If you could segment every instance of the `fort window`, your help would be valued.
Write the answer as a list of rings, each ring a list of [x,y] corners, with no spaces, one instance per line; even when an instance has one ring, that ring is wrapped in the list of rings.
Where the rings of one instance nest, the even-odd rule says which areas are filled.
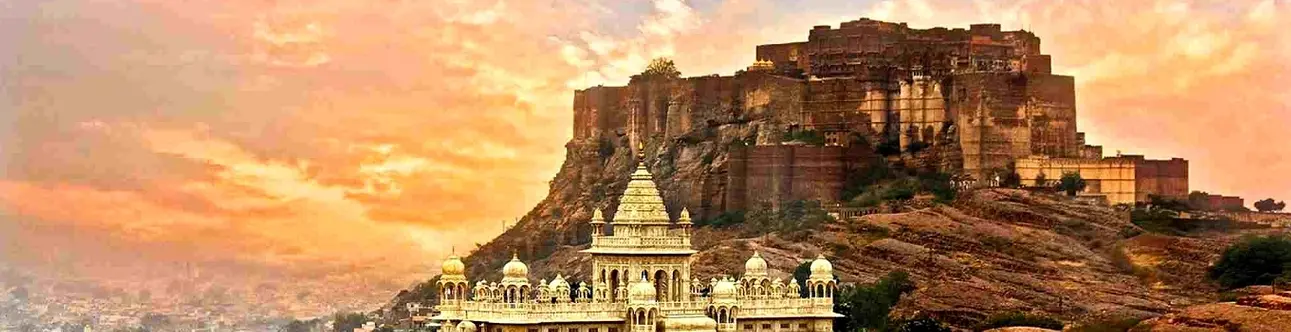
[[[768,323],[765,323],[760,327],[764,330],[770,330],[772,326],[772,325]]]
[[[526,330],[528,331],[526,332],[537,332],[540,330],[536,328],[530,328]]]
[[[780,329],[786,330],[790,328],[790,324],[786,323],[782,323],[780,326]]]
[[[753,325],[751,324],[745,324],[744,326],[744,330],[750,331],[753,330]]]
[[[609,327],[611,328],[608,328],[608,332],[619,332],[618,328],[613,327]]]

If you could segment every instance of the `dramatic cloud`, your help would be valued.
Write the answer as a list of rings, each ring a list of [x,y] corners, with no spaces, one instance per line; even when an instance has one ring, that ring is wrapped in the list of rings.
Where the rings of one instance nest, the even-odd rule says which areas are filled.
[[[1037,32],[1054,58],[1056,72],[1077,76],[1081,128],[1110,151],[1190,158],[1194,188],[1234,194],[1291,198],[1287,156],[1288,126],[1287,60],[1291,45],[1276,24],[1291,18],[1287,4],[1276,2],[1193,2],[885,1],[881,2],[728,0],[371,1],[170,1],[0,0],[0,115],[0,213],[0,261],[31,266],[51,265],[54,250],[112,262],[193,262],[315,277],[337,271],[367,273],[399,283],[426,276],[451,246],[463,251],[492,237],[541,198],[564,156],[563,146],[570,136],[572,90],[598,84],[622,84],[654,57],[673,56],[684,75],[729,74],[751,63],[756,44],[804,40],[809,27],[867,16],[927,27],[993,22]]]

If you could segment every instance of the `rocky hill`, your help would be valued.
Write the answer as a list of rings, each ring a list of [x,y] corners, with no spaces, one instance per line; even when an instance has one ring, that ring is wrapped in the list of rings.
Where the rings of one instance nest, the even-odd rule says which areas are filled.
[[[776,276],[788,279],[796,266],[821,252],[831,259],[843,283],[870,282],[893,270],[909,271],[920,288],[900,303],[895,314],[929,313],[956,326],[971,326],[993,313],[1007,311],[1036,311],[1068,321],[1079,321],[1094,317],[1155,317],[1185,306],[1215,302],[1215,288],[1204,281],[1204,269],[1237,234],[1230,233],[1183,236],[1150,233],[1130,222],[1126,212],[1080,203],[1055,195],[1008,189],[986,189],[962,193],[951,203],[894,204],[891,212],[825,223],[810,230],[785,233],[750,224],[698,228],[694,237],[697,251],[694,273],[700,278],[739,273],[751,249],[758,249]],[[560,273],[574,280],[586,279],[590,266],[587,255],[578,253],[590,243],[588,222],[592,207],[613,211],[635,161],[625,135],[598,140],[569,143],[566,161],[551,183],[550,194],[512,228],[465,256],[469,277],[497,279],[501,265],[514,253],[529,264],[531,277],[549,279]],[[700,180],[721,169],[727,158],[728,145],[746,143],[758,135],[760,121],[733,119],[670,141],[650,140],[644,147],[645,158],[674,216],[699,193]],[[433,302],[433,282],[399,293],[386,308],[387,317],[407,317],[401,311],[406,301]],[[907,154],[889,161],[918,158]]]

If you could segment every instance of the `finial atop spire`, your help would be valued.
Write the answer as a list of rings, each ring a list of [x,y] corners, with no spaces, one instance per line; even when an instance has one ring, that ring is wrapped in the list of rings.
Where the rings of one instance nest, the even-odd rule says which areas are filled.
[[[637,144],[637,155],[638,159],[642,162],[642,165],[644,162],[645,153],[644,149],[645,149],[644,141],[638,141]]]

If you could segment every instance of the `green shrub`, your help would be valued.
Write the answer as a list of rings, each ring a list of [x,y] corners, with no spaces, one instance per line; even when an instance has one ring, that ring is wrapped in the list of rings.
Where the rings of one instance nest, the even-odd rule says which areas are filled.
[[[695,226],[725,227],[744,223],[746,218],[746,211],[728,211],[722,213],[715,217],[710,219],[695,221]]]
[[[945,324],[937,320],[930,317],[919,317],[907,320],[898,320],[890,323],[890,331],[899,332],[951,332],[952,330]]]
[[[1270,285],[1278,278],[1291,271],[1291,239],[1281,236],[1267,236],[1246,238],[1226,249],[1222,254],[1218,262],[1213,265],[1207,276],[1224,288],[1231,289],[1254,285]]]
[[[884,330],[890,325],[889,315],[893,306],[899,301],[901,296],[915,290],[915,284],[911,281],[908,273],[901,271],[894,271],[882,278],[878,282],[868,285],[861,285],[840,289],[835,295],[835,312],[845,316],[835,320],[835,331],[856,331],[861,329]]]
[[[1059,180],[1058,189],[1065,192],[1069,196],[1076,196],[1077,192],[1084,190],[1087,186],[1086,182],[1078,172],[1065,172]]]
[[[925,149],[930,146],[927,144],[922,142],[914,141],[916,142],[912,142],[907,145],[907,151],[911,152],[912,153],[916,153]]]
[[[889,156],[896,155],[900,154],[900,150],[899,141],[890,139],[882,141],[876,148],[876,153],[882,156]]]
[[[1013,327],[1018,326],[1033,327],[1057,330],[1062,330],[1064,326],[1060,321],[1043,315],[1018,312],[1011,312],[996,314],[988,317],[986,321],[979,325],[976,330],[981,331],[1004,327]]]
[[[613,141],[608,138],[600,138],[598,146],[598,154],[601,159],[606,159],[613,155],[616,149]]]

